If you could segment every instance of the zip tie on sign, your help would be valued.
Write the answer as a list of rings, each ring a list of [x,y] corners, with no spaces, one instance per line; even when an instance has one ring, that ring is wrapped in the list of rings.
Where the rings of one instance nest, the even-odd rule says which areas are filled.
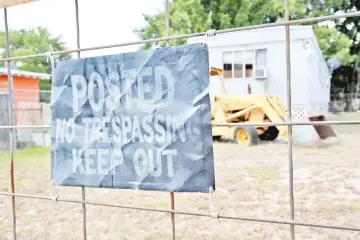
[[[49,60],[50,59],[52,71],[55,66],[55,61],[52,55],[52,51],[49,51],[45,53],[47,57],[47,63]]]
[[[57,202],[59,198],[59,195],[56,183],[54,181],[53,183],[53,187],[54,197],[53,195],[52,200],[53,200]]]
[[[205,34],[205,38],[203,43],[203,47],[207,46],[206,45],[206,43],[208,36],[215,36],[216,34],[216,30],[214,29],[209,29],[211,30],[207,30]]]
[[[213,187],[210,187],[209,190],[209,201],[210,215],[212,219],[218,219],[218,215],[219,215],[218,213],[214,213],[213,211],[212,200],[212,194],[214,191]]]

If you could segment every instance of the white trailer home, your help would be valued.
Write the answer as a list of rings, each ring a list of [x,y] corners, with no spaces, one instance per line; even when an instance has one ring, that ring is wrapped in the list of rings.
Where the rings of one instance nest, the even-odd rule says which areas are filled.
[[[223,78],[225,87],[229,94],[247,94],[250,90],[252,94],[269,95],[275,95],[280,96],[285,105],[287,101],[286,84],[287,79],[286,70],[286,58],[285,27],[267,28],[236,32],[209,37],[206,40],[209,50],[209,59],[211,67],[221,68],[225,70]],[[328,106],[330,99],[330,73],[325,60],[319,47],[317,39],[311,26],[290,26],[291,50],[291,77],[292,107],[293,120],[303,120],[310,116],[319,115],[326,115],[328,111]],[[213,78],[211,83],[215,94],[222,94],[222,89],[220,79]],[[205,37],[189,38],[188,43],[200,43],[204,42]]]
[[[287,102],[287,77],[285,27],[273,27],[271,28],[257,29],[230,33],[207,37],[190,38],[187,43],[203,43],[205,39],[209,49],[209,61],[211,67],[224,69],[223,84],[219,76],[212,77],[211,82],[213,94],[222,94],[225,89],[228,94],[244,95],[249,94],[279,96],[285,106]],[[330,100],[330,84],[331,74],[320,48],[312,26],[290,26],[291,68],[292,119],[296,121],[324,120],[328,112],[328,107]],[[322,139],[335,134],[329,126],[294,126],[293,136],[294,144],[303,144],[307,145],[322,144]]]

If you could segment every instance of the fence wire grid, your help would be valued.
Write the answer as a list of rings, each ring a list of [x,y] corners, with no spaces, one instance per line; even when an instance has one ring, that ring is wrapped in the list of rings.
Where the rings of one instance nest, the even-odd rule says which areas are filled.
[[[287,79],[286,83],[287,99],[287,121],[283,122],[257,123],[225,123],[213,124],[213,126],[256,126],[260,125],[273,126],[281,125],[288,127],[288,166],[289,174],[288,178],[289,208],[289,219],[254,218],[239,216],[224,215],[219,212],[219,214],[198,212],[175,210],[175,198],[174,193],[170,193],[170,209],[142,207],[92,201],[86,199],[86,189],[82,186],[80,199],[76,200],[62,197],[56,194],[51,195],[23,194],[15,191],[14,170],[14,154],[16,150],[30,146],[50,146],[50,108],[48,103],[32,104],[25,106],[18,104],[14,107],[14,101],[31,101],[34,97],[15,98],[16,92],[29,92],[29,90],[14,90],[11,74],[11,61],[17,61],[22,59],[38,57],[47,57],[49,53],[40,53],[33,55],[14,57],[10,56],[9,32],[7,14],[7,8],[4,9],[6,44],[7,57],[0,59],[0,62],[7,62],[8,74],[8,89],[1,90],[9,95],[9,108],[0,109],[0,116],[9,116],[8,124],[0,124],[0,131],[4,131],[9,134],[2,135],[7,137],[1,141],[9,144],[5,146],[0,146],[0,149],[10,149],[10,176],[11,192],[0,192],[0,195],[11,197],[13,239],[17,239],[16,198],[23,198],[82,204],[82,225],[83,239],[87,239],[87,205],[146,211],[170,214],[172,239],[176,239],[175,215],[183,215],[199,217],[246,221],[273,224],[288,225],[290,230],[290,238],[295,240],[295,226],[314,227],[318,228],[344,230],[360,232],[360,226],[355,227],[321,224],[314,222],[300,222],[295,219],[293,152],[293,126],[306,125],[359,125],[360,121],[322,121],[306,122],[292,121],[291,71],[290,25],[318,23],[324,21],[344,18],[359,17],[360,12],[354,12],[290,21],[289,0],[284,0],[284,11],[285,21],[281,22],[234,28],[217,30],[211,30],[211,33],[216,35],[255,29],[260,29],[278,26],[283,26],[286,42],[286,73]],[[79,9],[78,0],[74,0],[75,8],[76,29],[77,49],[53,52],[50,54],[55,55],[76,52],[79,59],[81,51],[86,51],[155,42],[196,37],[208,37],[210,31],[173,36],[169,36],[168,0],[165,0],[165,19],[166,35],[161,38],[152,39],[87,48],[81,48],[80,43]],[[346,98],[357,99],[353,104],[355,109],[360,109],[357,96],[336,96],[334,106],[340,108],[342,112],[345,107],[338,102]],[[49,100],[50,91],[37,91]]]

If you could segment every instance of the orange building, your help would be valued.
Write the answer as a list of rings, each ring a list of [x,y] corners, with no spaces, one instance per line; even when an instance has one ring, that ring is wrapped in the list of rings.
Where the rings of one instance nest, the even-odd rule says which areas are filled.
[[[15,117],[16,125],[25,125],[29,124],[29,120],[31,123],[33,117],[29,114],[31,109],[32,110],[40,109],[40,101],[39,84],[39,80],[49,80],[50,78],[49,74],[38,73],[18,70],[19,69],[11,69],[11,75],[13,79],[13,91],[14,103],[13,107],[15,111]],[[0,94],[8,94],[8,70],[5,68],[0,68]]]

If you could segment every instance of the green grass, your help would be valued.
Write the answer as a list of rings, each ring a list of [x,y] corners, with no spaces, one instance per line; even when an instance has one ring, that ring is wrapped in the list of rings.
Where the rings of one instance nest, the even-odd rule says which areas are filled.
[[[37,167],[40,165],[46,164],[50,162],[50,149],[45,147],[31,147],[22,150],[16,151],[14,154],[14,163],[16,168],[25,169],[32,169]],[[0,168],[5,168],[9,167],[10,161],[10,156],[11,158],[10,152],[7,152],[0,155]]]

